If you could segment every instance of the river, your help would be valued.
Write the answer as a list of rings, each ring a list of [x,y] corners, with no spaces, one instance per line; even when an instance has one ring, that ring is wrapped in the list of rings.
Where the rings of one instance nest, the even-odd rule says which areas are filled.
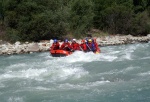
[[[135,44],[101,47],[101,54],[86,53],[80,52],[76,52],[71,55],[66,57],[56,58],[50,56],[49,52],[37,53],[16,55],[4,56],[0,56],[0,102],[149,102],[150,100],[150,43],[138,43]]]

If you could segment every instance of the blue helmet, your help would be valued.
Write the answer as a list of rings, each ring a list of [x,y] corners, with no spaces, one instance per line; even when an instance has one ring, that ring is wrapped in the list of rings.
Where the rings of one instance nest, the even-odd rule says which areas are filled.
[[[54,43],[58,42],[57,41],[57,39],[54,39]]]
[[[68,42],[68,39],[65,39],[65,42]]]

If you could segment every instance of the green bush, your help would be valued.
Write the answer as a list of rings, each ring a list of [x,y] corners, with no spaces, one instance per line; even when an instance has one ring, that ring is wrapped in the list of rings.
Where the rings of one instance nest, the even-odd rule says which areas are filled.
[[[148,35],[146,34],[150,33],[150,18],[147,11],[146,11],[144,12],[143,12],[137,15],[136,16],[133,21],[135,21],[132,23],[132,27],[131,30],[132,28],[131,34],[136,35]]]
[[[3,26],[7,32],[6,37],[8,39],[11,41],[15,41],[19,40],[24,41],[37,41],[45,39],[58,38],[64,37],[68,35],[71,36],[71,33],[75,37],[81,37],[85,35],[90,29],[94,28],[98,29],[103,32],[107,32],[113,34],[122,34],[145,35],[150,33],[150,0],[43,0],[0,0],[0,22]]]
[[[80,34],[83,34],[92,27],[92,23],[94,15],[93,10],[93,2],[90,0],[74,0],[69,4],[71,5],[70,16],[70,23],[69,21],[70,26],[70,30],[74,33],[76,37],[78,37],[83,36]]]

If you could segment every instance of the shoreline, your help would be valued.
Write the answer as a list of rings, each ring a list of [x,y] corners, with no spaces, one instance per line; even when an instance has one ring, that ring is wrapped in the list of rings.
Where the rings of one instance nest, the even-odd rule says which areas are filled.
[[[28,54],[35,52],[42,52],[49,51],[49,49],[51,45],[53,42],[53,40],[45,40],[38,42],[39,43],[33,42],[29,43],[29,42],[22,43],[18,41],[16,42],[17,43],[11,44],[7,42],[3,42],[1,39],[0,42],[0,55],[8,55],[19,54],[30,53]],[[119,45],[128,44],[133,44],[138,42],[141,43],[141,42],[148,43],[150,40],[150,34],[146,35],[148,36],[140,36],[140,37],[129,35],[124,35],[122,36],[118,35],[114,35],[99,37],[92,37],[97,39],[97,42],[100,47],[107,46]],[[82,42],[80,41],[82,40],[77,40],[78,43]]]

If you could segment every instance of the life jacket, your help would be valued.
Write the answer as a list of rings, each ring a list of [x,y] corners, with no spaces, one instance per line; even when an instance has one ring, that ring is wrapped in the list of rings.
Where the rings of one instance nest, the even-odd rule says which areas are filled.
[[[68,51],[71,51],[72,48],[69,42],[65,43],[62,44],[60,49]]]
[[[81,43],[83,44],[80,44],[80,47],[83,48],[79,50],[83,50],[85,53],[87,51],[87,47],[85,43]]]
[[[88,50],[88,51],[92,51],[95,52],[96,51],[96,47],[94,43],[92,42],[87,44]]]
[[[71,46],[73,49],[74,50],[80,50],[79,45],[78,43],[72,43]]]
[[[52,50],[58,50],[60,45],[57,41],[56,43],[53,43],[51,47]]]
[[[96,51],[100,52],[101,51],[96,41],[96,39],[93,40],[94,45],[95,43]]]

